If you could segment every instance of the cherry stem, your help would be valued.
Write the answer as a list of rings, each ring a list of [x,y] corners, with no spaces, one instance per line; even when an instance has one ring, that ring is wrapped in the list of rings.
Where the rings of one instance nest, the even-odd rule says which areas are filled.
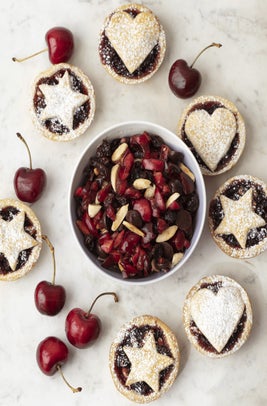
[[[69,383],[66,379],[64,375],[60,366],[61,365],[57,365],[57,369],[60,374],[62,378],[66,384],[72,391],[74,393],[81,392],[82,390],[82,388],[80,387],[75,388],[71,385]]]
[[[88,317],[92,310],[97,300],[101,297],[105,295],[113,295],[115,303],[116,302],[120,301],[119,300],[117,294],[114,292],[106,292],[99,294],[95,299],[91,305],[91,306],[86,315]]]
[[[17,137],[23,142],[27,149],[29,158],[30,165],[30,169],[32,169],[32,159],[30,150],[26,141],[23,136],[19,133],[16,133]]]
[[[53,261],[53,274],[52,283],[54,286],[55,282],[56,270],[55,251],[54,247],[46,235],[42,235],[42,239],[45,241],[49,248],[51,252]]]
[[[44,48],[46,49],[42,49],[42,50],[35,53],[29,56],[22,58],[11,57],[13,58],[11,59],[15,62],[23,62],[36,56],[40,54],[48,51],[48,48]]]
[[[191,69],[195,63],[198,59],[202,53],[203,53],[208,49],[212,47],[218,47],[218,48],[222,47],[222,44],[218,43],[213,43],[203,49],[196,57],[190,67]]]

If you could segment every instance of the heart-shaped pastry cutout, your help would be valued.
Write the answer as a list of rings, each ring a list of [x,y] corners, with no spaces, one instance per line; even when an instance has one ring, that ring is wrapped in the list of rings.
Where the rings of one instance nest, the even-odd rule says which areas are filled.
[[[134,18],[128,13],[123,11],[119,11],[113,14],[105,30],[105,33],[109,40],[130,73],[133,73],[142,63],[157,43],[158,41],[160,29],[158,21],[151,12],[141,12]]]
[[[193,111],[188,117],[185,126],[186,135],[193,145],[196,151],[211,171],[214,171],[221,159],[225,156],[231,145],[231,143],[236,133],[236,122],[234,114],[230,111],[224,108],[217,108],[211,116],[207,111],[202,109]]]
[[[232,287],[221,287],[216,295],[213,291],[207,288],[200,289],[192,298],[190,304],[190,309],[192,318],[201,332],[208,340],[213,347],[220,353],[224,348],[235,329],[243,313],[245,305],[238,288]]]

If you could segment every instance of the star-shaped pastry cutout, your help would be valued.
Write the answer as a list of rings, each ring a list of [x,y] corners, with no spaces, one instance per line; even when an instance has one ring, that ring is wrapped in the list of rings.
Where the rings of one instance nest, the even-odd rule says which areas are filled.
[[[163,370],[175,362],[171,357],[158,353],[157,350],[153,332],[146,333],[144,340],[144,344],[142,348],[124,346],[123,349],[129,359],[131,363],[131,369],[125,385],[130,385],[139,382],[143,381],[147,383],[155,392],[159,392],[159,373]]]
[[[5,256],[8,261],[10,268],[14,271],[16,268],[18,257],[21,251],[31,248],[37,245],[39,243],[27,233],[25,232],[24,227],[25,213],[21,211],[16,215],[15,215],[11,221],[6,221],[0,218],[0,252]]]
[[[54,85],[42,84],[39,87],[43,94],[44,94],[46,106],[40,113],[40,119],[44,121],[50,119],[56,118],[60,120],[69,130],[73,130],[73,118],[75,111],[90,98],[86,95],[81,93],[73,90],[71,83],[70,76],[67,70],[62,77],[58,79],[58,84]]]
[[[265,220],[260,216],[254,212],[252,202],[252,189],[249,189],[244,195],[237,200],[233,200],[223,195],[220,196],[220,198],[224,214],[224,216],[221,222],[215,231],[215,235],[222,234],[227,234],[225,235],[233,234],[242,248],[244,249],[246,247],[247,235],[251,229],[263,226],[266,224]]]

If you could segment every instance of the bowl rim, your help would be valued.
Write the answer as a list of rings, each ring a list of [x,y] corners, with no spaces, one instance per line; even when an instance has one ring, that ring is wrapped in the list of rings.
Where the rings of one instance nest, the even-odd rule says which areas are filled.
[[[146,285],[160,281],[172,275],[186,263],[195,250],[202,234],[205,222],[206,214],[206,203],[207,205],[206,190],[203,175],[194,155],[184,142],[173,132],[161,125],[145,120],[129,120],[115,124],[104,129],[92,138],[79,156],[73,170],[70,182],[68,194],[68,215],[72,233],[78,245],[94,270],[99,273],[107,277],[114,282],[118,281],[119,283],[129,285]],[[198,193],[200,198],[200,202],[197,214],[198,220],[197,219],[198,233],[194,231],[190,246],[186,251],[186,253],[180,262],[173,267],[169,272],[149,275],[147,278],[123,278],[115,272],[102,267],[95,257],[85,248],[78,234],[79,230],[75,227],[74,206],[74,202],[73,193],[77,186],[77,173],[80,169],[80,177],[85,167],[85,159],[90,157],[89,150],[98,145],[95,145],[99,140],[99,143],[106,138],[112,138],[135,135],[135,133],[126,128],[135,126],[143,128],[135,132],[145,131],[159,135],[163,138],[167,145],[170,145],[177,141],[177,148],[181,147],[185,156],[185,160],[190,160],[190,169],[192,170],[196,178]],[[170,135],[170,141],[164,139],[166,135]],[[119,132],[115,135],[110,134],[115,131]],[[191,168],[191,162],[195,168]],[[125,131],[121,134],[119,131]],[[92,150],[91,155],[95,152]]]

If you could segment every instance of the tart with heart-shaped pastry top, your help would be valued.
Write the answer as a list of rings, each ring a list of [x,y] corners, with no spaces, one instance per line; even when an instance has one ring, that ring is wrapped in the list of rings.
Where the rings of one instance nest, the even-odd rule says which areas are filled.
[[[108,16],[105,21],[100,35],[99,52],[101,63],[114,78],[125,84],[133,84],[140,83],[150,78],[159,68],[165,56],[166,44],[165,33],[158,19],[151,10],[144,6],[139,4],[132,3],[125,5],[119,7]]]
[[[23,276],[30,271],[36,262],[39,256],[42,244],[41,228],[39,221],[33,211],[28,206],[21,202],[13,199],[2,199],[0,202],[0,280],[7,281],[15,280]]]
[[[34,122],[36,126],[44,136],[54,141],[69,141],[83,134],[89,127],[94,117],[95,109],[95,96],[93,87],[89,79],[79,68],[65,63],[54,65],[44,72],[38,75],[33,84],[33,92],[31,109]]]
[[[237,163],[243,151],[245,144],[246,134],[244,121],[241,115],[233,103],[221,97],[216,96],[200,96],[187,106],[183,112],[178,124],[177,134],[189,147],[196,158],[204,175],[217,175],[229,170]]]
[[[166,324],[156,317],[149,315],[143,315],[134,318],[131,322],[125,324],[118,333],[111,346],[109,361],[111,374],[115,385],[119,392],[132,401],[139,403],[147,403],[157,399],[171,387],[178,373],[180,358],[180,354],[178,344],[175,335]]]
[[[235,258],[249,258],[257,256],[267,248],[267,186],[264,182],[257,178],[249,175],[238,175],[227,180],[216,192],[210,203],[208,221],[212,237],[218,246],[228,255]]]
[[[185,330],[189,340],[199,352],[210,357],[219,358],[232,354],[236,351],[244,344],[248,337],[252,326],[252,311],[250,302],[246,291],[235,281],[229,277],[217,275],[202,278],[189,292],[186,298],[183,309],[183,319]]]

